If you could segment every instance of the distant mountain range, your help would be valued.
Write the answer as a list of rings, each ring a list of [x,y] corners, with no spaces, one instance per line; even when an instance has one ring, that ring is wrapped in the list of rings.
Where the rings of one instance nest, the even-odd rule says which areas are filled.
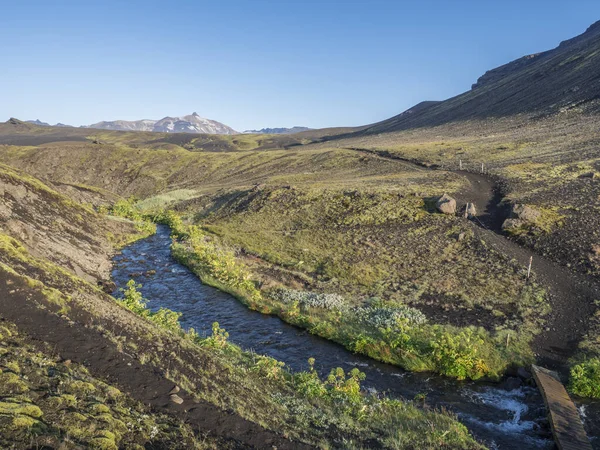
[[[216,134],[227,135],[240,134],[230,127],[222,123],[201,117],[195,111],[193,114],[179,117],[172,117],[168,116],[158,120],[153,120],[147,119],[131,121],[122,120],[108,121],[103,121],[89,125],[80,126],[80,128],[88,128],[119,131],[138,131],[153,132],[176,133]],[[248,130],[243,133],[249,134],[292,134],[312,130],[312,128],[296,126],[289,128],[264,128],[260,130]],[[60,123],[53,125],[38,120],[28,120],[26,123],[47,127],[73,127]]]
[[[103,121],[87,126],[87,128],[126,131],[148,131],[153,132],[176,133],[220,134],[227,135],[238,134],[235,130],[219,122],[201,117],[195,112],[193,114],[180,117],[165,117],[159,120],[148,120],[126,121],[122,120],[110,121]]]
[[[54,125],[48,124],[50,123],[43,122],[38,119],[36,120],[29,120],[25,122],[28,123],[34,124],[40,126],[44,126],[48,127],[52,126],[57,127],[72,127],[71,125],[61,124],[63,123],[58,123]]]
[[[260,130],[247,130],[243,133],[252,134],[291,134],[306,131],[312,130],[311,128],[295,126],[291,128],[264,128]]]

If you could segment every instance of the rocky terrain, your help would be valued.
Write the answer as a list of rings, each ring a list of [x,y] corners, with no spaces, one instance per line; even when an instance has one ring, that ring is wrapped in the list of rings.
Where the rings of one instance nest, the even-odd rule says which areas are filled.
[[[57,123],[54,125],[50,125],[49,123],[43,122],[38,119],[34,120],[29,120],[25,122],[40,126],[44,126],[51,127],[49,126],[60,127],[71,127],[71,125],[61,124],[63,123]]]

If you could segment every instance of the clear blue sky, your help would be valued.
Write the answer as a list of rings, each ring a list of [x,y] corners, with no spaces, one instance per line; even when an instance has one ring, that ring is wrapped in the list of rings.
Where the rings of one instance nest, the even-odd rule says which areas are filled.
[[[331,0],[277,1],[254,0],[172,1],[107,0],[103,1],[0,0],[0,121],[13,117],[81,125],[103,120],[154,118],[196,112],[239,129],[300,125],[314,127],[360,125],[388,118],[423,100],[444,99],[464,91],[487,70],[521,56],[555,47],[561,41],[581,33],[600,17],[600,1],[506,0],[335,1]]]

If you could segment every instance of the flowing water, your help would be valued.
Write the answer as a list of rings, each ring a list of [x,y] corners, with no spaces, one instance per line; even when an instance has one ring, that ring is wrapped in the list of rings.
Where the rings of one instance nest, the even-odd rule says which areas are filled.
[[[356,366],[368,376],[362,385],[368,390],[386,393],[391,396],[412,399],[419,394],[425,394],[425,403],[431,407],[445,408],[454,412],[476,437],[492,449],[533,449],[554,448],[542,398],[536,388],[523,385],[518,379],[509,379],[499,384],[466,381],[462,382],[430,374],[412,373],[353,354],[339,345],[312,335],[277,318],[249,310],[233,297],[214,288],[205,285],[191,272],[171,257],[169,230],[166,226],[159,226],[155,235],[130,245],[114,258],[113,278],[118,287],[123,287],[132,276],[143,285],[141,291],[153,310],[165,307],[182,313],[181,322],[184,328],[194,327],[200,334],[209,335],[214,321],[230,333],[230,340],[245,349],[268,355],[286,363],[293,370],[307,370],[309,356],[316,359],[316,368],[323,374],[328,374],[331,368],[341,367],[348,371]],[[594,411],[593,417],[598,417],[599,404],[580,405],[584,413]]]

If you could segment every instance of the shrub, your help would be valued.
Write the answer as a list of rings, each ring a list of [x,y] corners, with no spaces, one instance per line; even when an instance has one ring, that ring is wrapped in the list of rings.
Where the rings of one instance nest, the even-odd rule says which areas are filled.
[[[485,362],[479,355],[479,349],[484,345],[484,340],[471,329],[467,329],[456,334],[453,334],[446,331],[441,331],[435,339],[430,343],[433,357],[437,364],[440,372],[460,379],[469,378],[475,380],[484,376],[490,371]]]
[[[178,332],[182,331],[182,329],[179,320],[182,314],[182,313],[172,311],[166,308],[161,308],[158,312],[151,314],[150,319],[155,323],[164,328],[174,332]]]
[[[594,358],[574,366],[570,369],[570,382],[569,387],[572,392],[582,397],[600,398],[600,358]]]
[[[165,308],[160,308],[157,312],[153,312],[147,308],[147,300],[143,298],[142,293],[137,289],[141,289],[142,285],[137,283],[133,280],[129,280],[125,289],[119,289],[123,294],[123,298],[117,301],[121,304],[133,312],[143,317],[147,318],[162,328],[185,336],[186,332],[182,328],[179,320],[182,314]],[[191,340],[197,340],[197,334],[194,329],[190,329],[188,336]]]
[[[283,370],[285,363],[277,360],[271,357],[260,355],[256,355],[257,360],[254,369],[264,376],[268,379],[273,379],[278,380],[282,378],[283,374]]]
[[[327,398],[350,403],[355,405],[361,403],[364,398],[361,392],[361,383],[366,377],[365,373],[361,372],[354,367],[347,375],[342,368],[336,368],[331,370],[325,381],[322,381],[314,367],[315,361],[313,357],[308,360],[310,368],[308,372],[299,372],[294,375],[294,385],[297,392],[309,398]]]
[[[146,234],[153,234],[156,229],[155,224],[145,218],[135,205],[136,200],[133,196],[128,199],[122,199],[116,202],[107,212],[111,215],[128,219],[134,221],[138,232]],[[100,212],[104,212],[104,210],[100,210]]]
[[[411,307],[402,305],[395,307],[364,307],[354,308],[353,312],[358,320],[376,328],[396,328],[399,321],[405,321],[412,325],[421,325],[427,322],[426,316],[420,311]]]
[[[356,368],[353,369],[346,375],[343,369],[338,367],[337,369],[332,369],[325,382],[325,386],[329,388],[331,397],[346,400],[354,404],[360,403],[361,399],[360,386],[360,382],[366,378],[365,373],[361,372]]]
[[[294,377],[296,390],[299,393],[309,398],[317,398],[324,397],[327,393],[327,389],[321,381],[316,370],[314,369],[315,359],[310,357],[308,361],[310,368],[308,372],[297,372]]]
[[[212,325],[212,334],[213,335],[202,341],[203,344],[214,348],[219,348],[221,349],[227,346],[228,342],[229,334],[225,329],[220,328],[219,323],[215,321]]]
[[[292,304],[296,302],[301,305],[304,306],[328,309],[343,309],[346,307],[346,303],[343,297],[337,294],[326,294],[303,291],[283,289],[275,289],[272,293],[273,298],[287,304]]]
[[[139,315],[145,316],[149,316],[149,311],[146,306],[147,302],[143,297],[141,292],[137,291],[143,286],[140,284],[136,284],[135,280],[129,280],[127,284],[125,289],[121,288],[120,290],[123,294],[123,298],[119,302],[128,309]]]

